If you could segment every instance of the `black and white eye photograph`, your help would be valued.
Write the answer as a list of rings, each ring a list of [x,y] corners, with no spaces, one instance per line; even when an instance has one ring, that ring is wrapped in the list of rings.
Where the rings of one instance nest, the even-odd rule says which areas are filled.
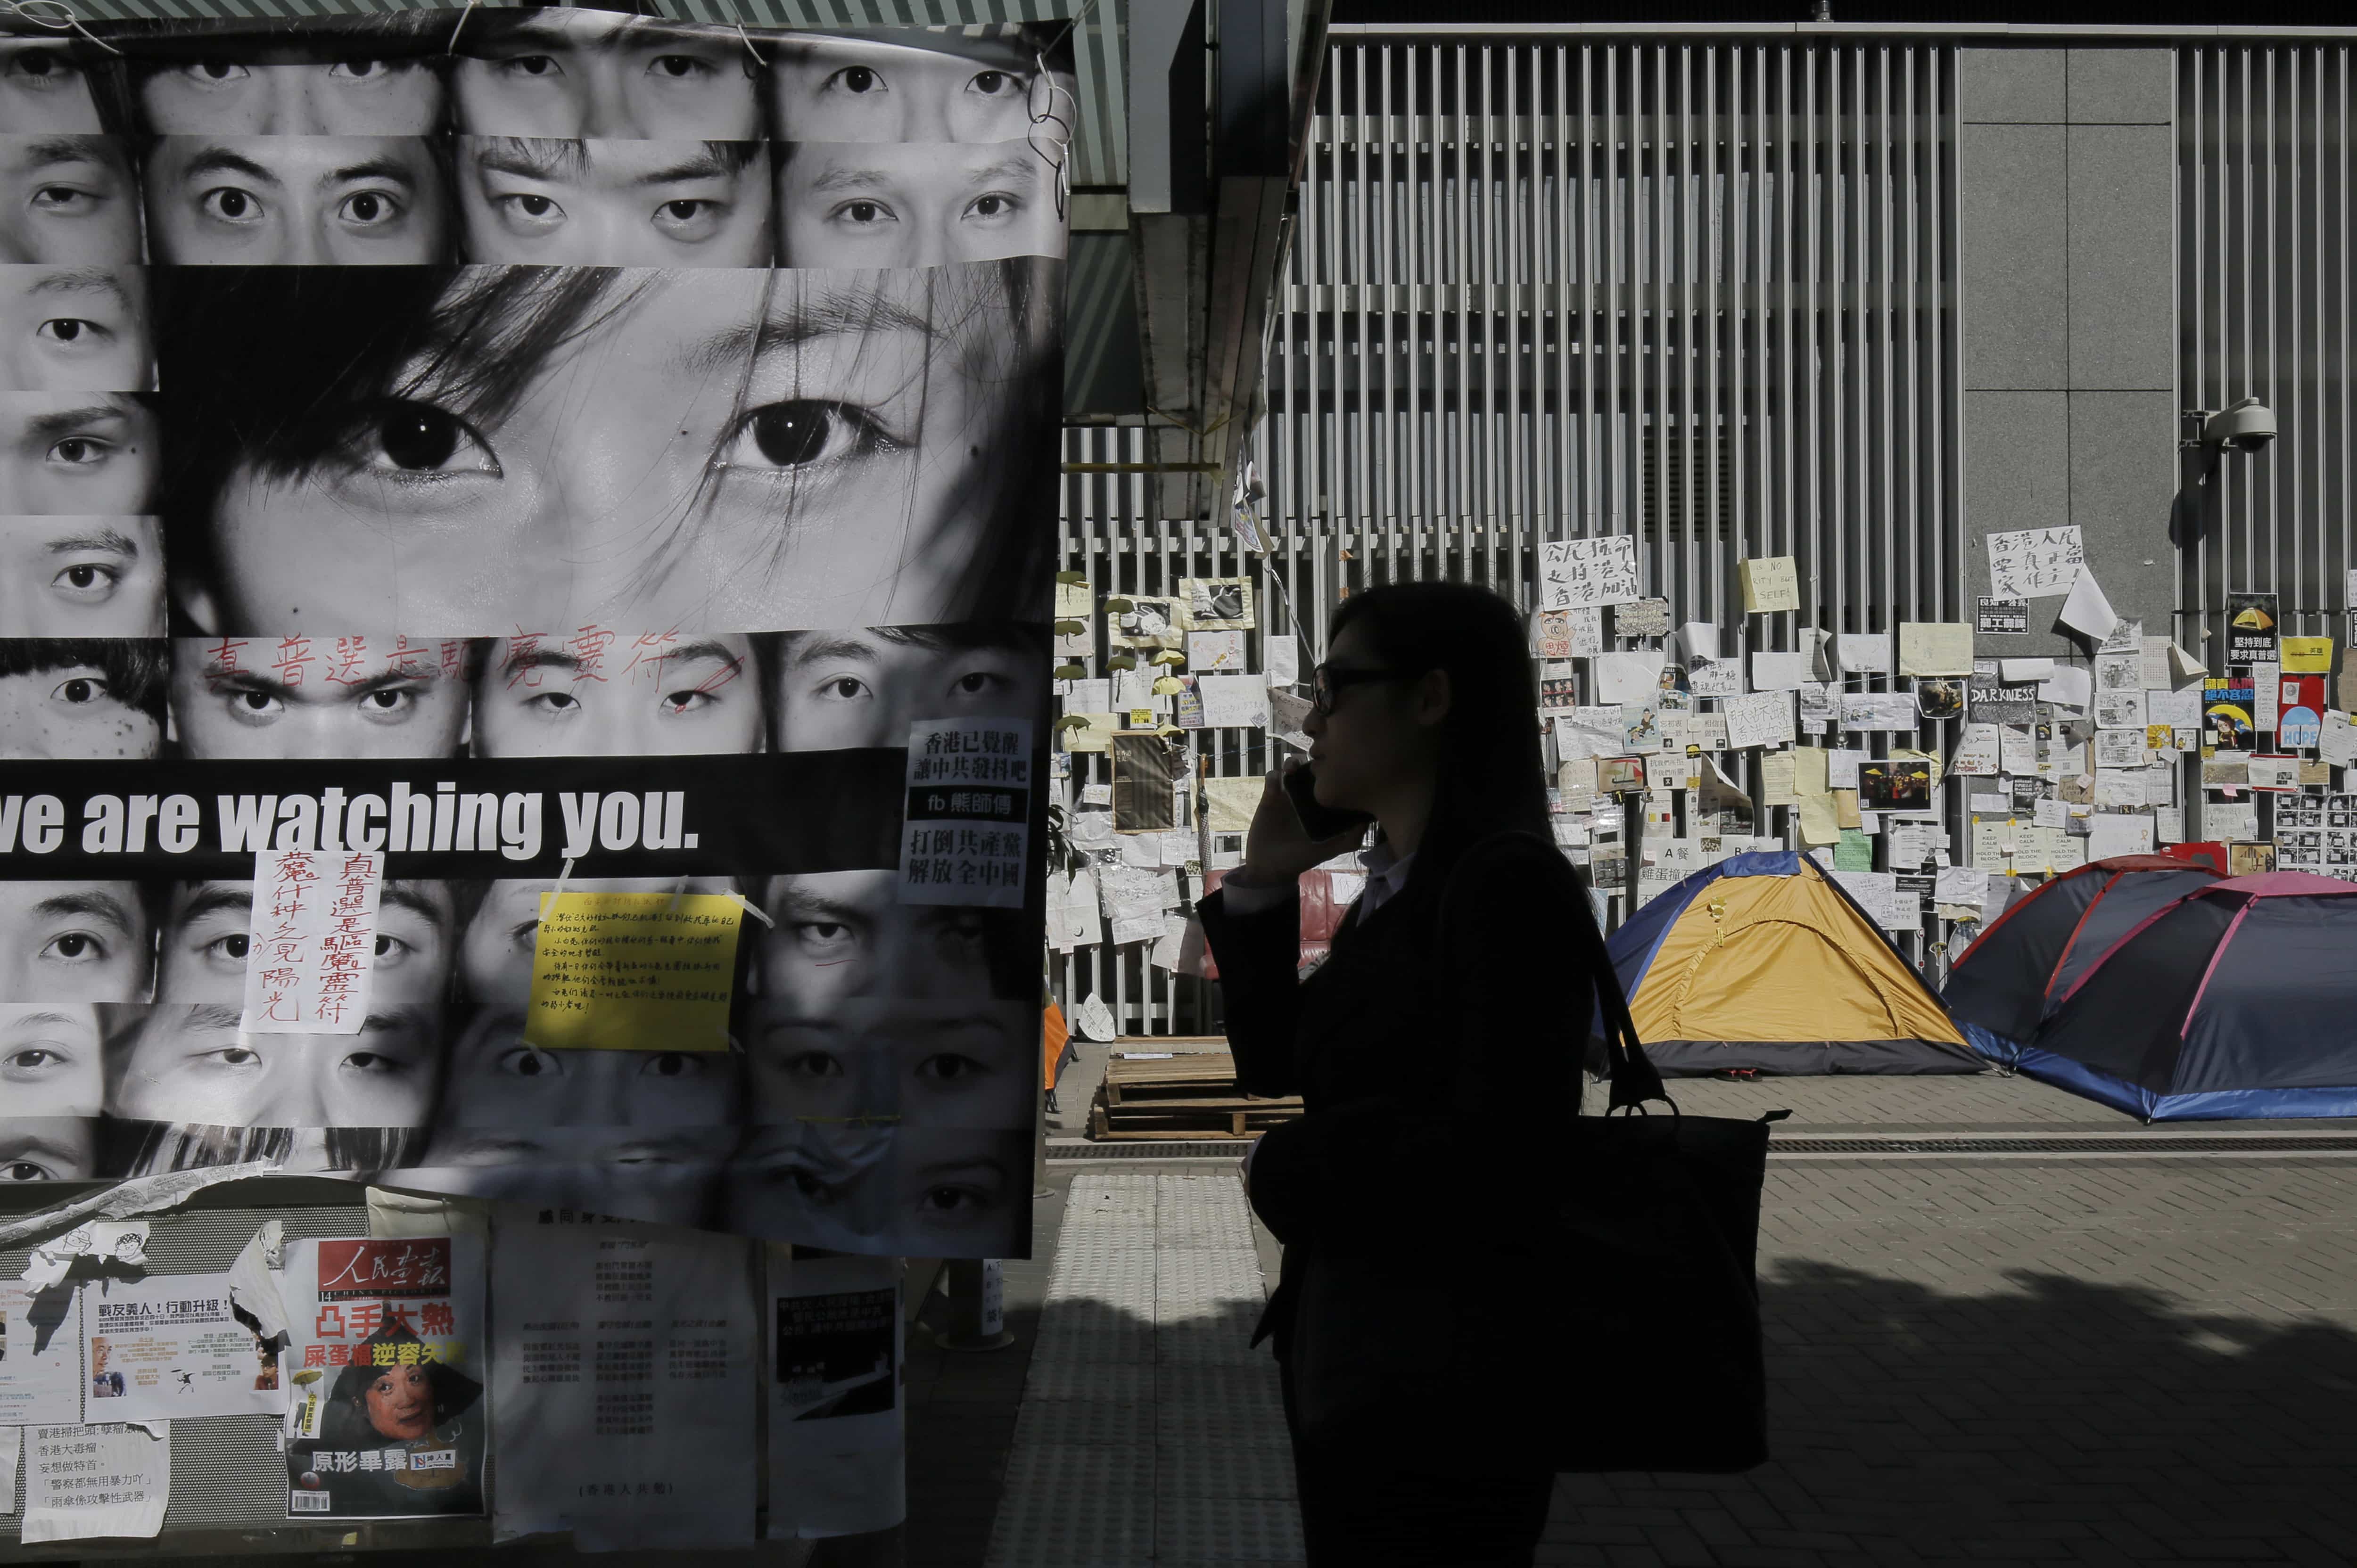
[[[457,130],[468,136],[665,141],[754,141],[764,134],[758,84],[763,72],[762,50],[737,27],[682,23],[616,11],[555,7],[514,9],[487,7],[471,14],[457,33],[451,77]]]
[[[167,628],[163,522],[155,515],[118,516],[0,516],[0,639],[159,638]]]
[[[874,272],[498,267],[454,269],[173,269],[159,317],[159,375],[172,435],[169,520],[176,599],[191,632],[258,636],[404,629],[417,634],[500,636],[518,628],[673,627],[723,630],[953,621],[1038,595],[1046,571],[1040,506],[1055,480],[1043,444],[1058,395],[1056,263],[1028,259],[935,269]]]
[[[1063,258],[1067,229],[1057,163],[1027,139],[995,143],[790,142],[776,145],[778,259],[782,266],[823,268],[929,267],[1028,255]]]
[[[268,266],[416,266],[448,261],[454,252],[446,152],[441,142],[419,136],[174,134],[155,138],[142,166],[149,249],[158,264]]]
[[[463,255],[469,263],[666,267],[767,268],[773,253],[769,144],[761,141],[576,139],[471,135],[456,139],[454,179]],[[847,267],[898,264],[880,259],[840,263]]]
[[[133,266],[0,265],[0,391],[152,391],[156,382],[148,328],[145,269]]]

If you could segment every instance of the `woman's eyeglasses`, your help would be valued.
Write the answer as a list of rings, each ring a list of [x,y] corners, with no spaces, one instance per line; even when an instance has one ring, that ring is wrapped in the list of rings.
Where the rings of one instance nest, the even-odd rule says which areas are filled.
[[[1396,671],[1373,667],[1355,668],[1318,665],[1313,671],[1312,708],[1319,716],[1331,716],[1340,693],[1351,686],[1402,678]]]

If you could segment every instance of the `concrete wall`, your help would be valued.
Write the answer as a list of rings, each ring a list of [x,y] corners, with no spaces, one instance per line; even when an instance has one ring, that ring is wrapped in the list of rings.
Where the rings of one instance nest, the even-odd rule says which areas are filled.
[[[2148,636],[2169,632],[2174,571],[2167,523],[2176,483],[2175,310],[2172,262],[2175,51],[2157,48],[1970,48],[1961,50],[1959,180],[1964,306],[1965,602],[1990,590],[1982,536],[2013,529],[2074,524],[2083,529],[2089,562],[2119,615],[2143,618]],[[2069,651],[2072,640],[2052,628],[2061,598],[2033,600],[2030,636],[1978,638],[1983,656]]]

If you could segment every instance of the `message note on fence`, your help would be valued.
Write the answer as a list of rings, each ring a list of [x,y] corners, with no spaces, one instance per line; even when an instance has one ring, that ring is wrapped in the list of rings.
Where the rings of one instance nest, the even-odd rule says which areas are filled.
[[[524,1038],[539,1049],[727,1050],[727,1019],[742,905],[726,895],[604,892],[550,892],[542,898]]]

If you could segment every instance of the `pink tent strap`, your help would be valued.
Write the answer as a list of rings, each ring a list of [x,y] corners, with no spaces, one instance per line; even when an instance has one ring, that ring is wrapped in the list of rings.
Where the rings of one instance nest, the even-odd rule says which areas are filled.
[[[2357,895],[2357,884],[2302,872],[2276,871],[2216,881],[2196,890],[2196,896],[2290,897],[2330,897]]]

